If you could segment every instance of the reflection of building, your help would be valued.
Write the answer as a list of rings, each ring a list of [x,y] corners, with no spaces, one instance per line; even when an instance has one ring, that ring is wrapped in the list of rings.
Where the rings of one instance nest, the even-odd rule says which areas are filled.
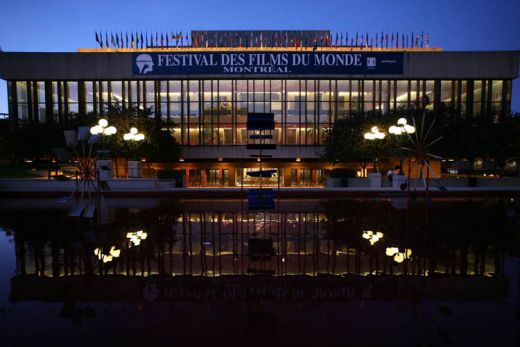
[[[353,112],[388,111],[403,109],[451,109],[454,113],[474,116],[484,112],[506,113],[510,111],[512,80],[518,76],[518,52],[450,52],[429,48],[385,48],[341,46],[320,44],[317,50],[306,48],[296,42],[273,45],[266,41],[254,47],[244,48],[245,42],[235,40],[241,33],[227,35],[223,42],[213,31],[206,47],[197,41],[188,47],[135,49],[81,49],[76,53],[0,53],[0,77],[8,81],[9,109],[13,126],[30,121],[38,122],[61,121],[70,114],[80,117],[89,112],[102,113],[109,103],[119,101],[129,106],[152,107],[154,117],[164,120],[183,147],[183,162],[174,164],[185,171],[190,186],[231,186],[254,183],[246,177],[246,171],[255,169],[259,166],[244,148],[247,142],[245,122],[248,112],[271,112],[275,114],[276,127],[273,137],[278,146],[265,166],[279,169],[281,186],[321,186],[326,171],[332,167],[318,162],[324,135],[335,120]],[[208,32],[194,32],[196,37]],[[278,178],[273,178],[272,184],[278,184]],[[314,33],[323,37],[323,31]]]

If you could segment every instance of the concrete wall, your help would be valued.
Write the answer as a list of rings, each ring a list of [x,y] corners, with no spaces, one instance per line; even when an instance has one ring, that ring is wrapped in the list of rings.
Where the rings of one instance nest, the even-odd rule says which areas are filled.
[[[0,52],[0,78],[7,80],[37,80],[60,79],[83,80],[130,79],[134,78],[143,79],[172,78],[172,76],[151,75],[147,76],[133,76],[132,67],[132,53],[39,53]],[[513,79],[517,77],[520,57],[520,51],[493,51],[489,52],[404,52],[404,73],[400,75],[288,75],[275,75],[279,78],[320,78],[343,78],[347,77],[376,79],[385,78],[421,79],[425,78],[448,79],[456,78],[475,79]],[[232,78],[255,78],[272,77],[272,75],[245,75],[235,74]],[[174,78],[208,78],[208,75],[178,75]],[[210,78],[229,78],[231,75],[211,75]]]

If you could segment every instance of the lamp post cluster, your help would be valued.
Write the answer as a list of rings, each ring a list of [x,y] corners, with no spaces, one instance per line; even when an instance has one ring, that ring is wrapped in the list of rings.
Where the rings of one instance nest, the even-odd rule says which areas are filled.
[[[108,126],[108,122],[107,120],[102,118],[98,121],[98,125],[91,127],[90,132],[93,135],[97,135],[110,136],[116,134],[117,130],[114,126]]]
[[[380,140],[385,138],[386,134],[380,131],[378,127],[377,126],[373,126],[370,131],[371,132],[366,132],[364,135],[364,139],[369,140]]]
[[[133,141],[138,142],[144,140],[145,138],[144,134],[138,132],[138,129],[134,127],[132,127],[129,132],[123,135],[123,140],[128,141]]]
[[[403,142],[403,135],[413,134],[416,130],[414,126],[407,124],[407,120],[405,118],[401,118],[397,120],[397,125],[390,126],[388,130],[390,134],[398,136],[400,141],[400,156],[399,175],[403,175],[403,154],[402,150]]]
[[[371,141],[380,140],[384,139],[386,135],[383,131],[382,133],[377,126],[372,126],[369,132],[364,133],[364,139],[367,140]],[[375,156],[373,166],[377,173],[379,170],[377,166],[377,161],[379,160]]]

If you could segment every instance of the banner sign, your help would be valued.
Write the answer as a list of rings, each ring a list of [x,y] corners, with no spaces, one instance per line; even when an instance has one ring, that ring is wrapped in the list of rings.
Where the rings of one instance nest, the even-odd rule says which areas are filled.
[[[344,74],[348,75],[381,74],[403,74],[403,53],[389,52],[197,52],[191,53],[154,52],[150,53],[132,53],[133,75],[144,76],[179,75],[200,75],[223,74],[236,75],[240,74],[259,75],[282,75],[286,74],[305,75],[323,75]]]

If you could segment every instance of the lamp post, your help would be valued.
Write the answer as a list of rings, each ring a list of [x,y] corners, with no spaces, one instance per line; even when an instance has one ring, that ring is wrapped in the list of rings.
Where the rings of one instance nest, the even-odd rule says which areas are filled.
[[[139,142],[144,140],[145,138],[144,134],[138,132],[138,128],[132,127],[129,132],[123,135],[123,140],[129,144],[129,148],[135,144]],[[140,177],[141,167],[141,162],[138,160],[130,160],[130,154],[127,167],[127,177],[132,178],[136,178]]]
[[[373,126],[370,130],[370,131],[365,133],[364,135],[364,139],[370,141],[381,140],[385,138],[386,134],[380,131],[377,126]],[[374,167],[376,170],[376,172],[379,172],[377,165],[376,166],[377,161],[377,157],[375,157],[374,160]]]
[[[113,162],[107,159],[107,155],[108,151],[105,150],[105,143],[107,138],[117,133],[117,129],[113,126],[109,126],[107,120],[103,118],[99,120],[97,125],[90,128],[90,133],[93,135],[100,135],[102,142],[102,150],[97,152],[100,154],[100,160],[96,160],[96,169],[99,173],[98,178],[101,180],[105,180],[113,178]]]
[[[90,128],[90,133],[93,135],[101,135],[102,141],[102,159],[105,159],[106,154],[105,149],[105,144],[106,138],[112,135],[116,134],[117,130],[114,126],[110,126],[108,125],[108,121],[103,118],[98,121],[98,125],[94,126]]]
[[[403,143],[403,135],[415,133],[415,127],[411,125],[407,124],[407,120],[405,118],[401,118],[397,120],[397,125],[390,126],[388,130],[390,134],[395,135],[399,137],[400,144],[399,149],[400,154],[400,158],[399,175],[403,175],[403,153],[402,149]]]

